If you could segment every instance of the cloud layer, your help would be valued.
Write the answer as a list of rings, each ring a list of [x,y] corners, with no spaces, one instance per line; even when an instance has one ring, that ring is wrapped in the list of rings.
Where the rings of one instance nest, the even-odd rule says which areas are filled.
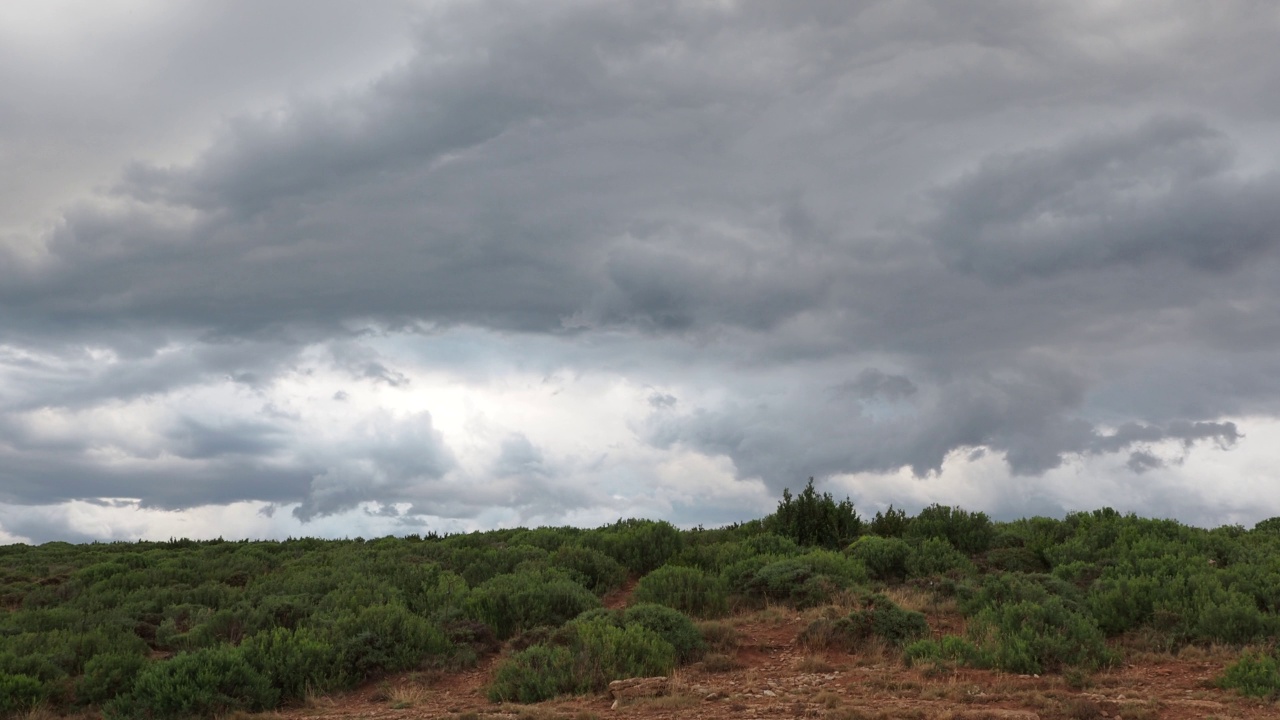
[[[0,502],[0,526],[11,538],[110,537],[168,526],[147,513],[188,513],[194,533],[216,534],[214,508],[258,508],[236,532],[344,532],[539,522],[594,522],[636,513],[710,524],[762,514],[780,489],[814,474],[866,505],[965,499],[944,489],[985,472],[990,493],[971,496],[1004,514],[1057,513],[1093,501],[1205,523],[1256,521],[1280,509],[1241,495],[1194,499],[1180,490],[1224,456],[1241,489],[1277,479],[1273,470],[1245,463],[1280,413],[1280,210],[1280,137],[1274,132],[1276,64],[1267,62],[1280,14],[1247,1],[1163,1],[1161,12],[1134,13],[1112,3],[697,3],[383,3],[323,63],[307,64],[352,17],[342,4],[245,8],[234,19],[210,5],[139,6],[150,23],[102,42],[170,49],[168,68],[128,105],[110,104],[117,129],[67,122],[92,108],[54,99],[31,105],[56,125],[0,114],[3,148],[24,147],[39,201],[0,206]],[[127,53],[99,74],[121,92],[143,83],[147,58]],[[1051,493],[1042,478],[1085,469],[1087,491]],[[70,81],[34,76],[14,84],[27,98]],[[52,148],[86,143],[58,172],[45,170]],[[254,63],[211,51],[253,38]],[[28,66],[52,68],[58,53],[21,46]],[[128,138],[129,157],[93,146],[98,137]],[[200,113],[177,111],[207,86]],[[297,15],[292,33],[261,35]]]

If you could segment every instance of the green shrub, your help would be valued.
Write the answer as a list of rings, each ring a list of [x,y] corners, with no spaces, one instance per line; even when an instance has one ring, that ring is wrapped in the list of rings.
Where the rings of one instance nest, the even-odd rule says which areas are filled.
[[[524,630],[543,625],[558,626],[587,610],[600,607],[600,600],[588,590],[562,575],[545,573],[523,573],[497,576],[473,589],[467,600],[467,611],[470,616],[489,625],[500,640],[505,640]]]
[[[984,564],[992,571],[1003,572],[1044,573],[1049,571],[1049,566],[1039,554],[1030,548],[1024,547],[997,547],[988,551],[983,559]]]
[[[967,639],[953,635],[946,635],[939,641],[928,639],[920,639],[908,644],[904,650],[904,660],[908,666],[927,663],[953,663],[971,667],[984,668],[989,666],[990,660],[983,651]]]
[[[800,643],[811,648],[836,648],[852,650],[862,645],[871,638],[877,638],[886,643],[901,646],[928,634],[929,628],[923,614],[903,609],[883,595],[873,594],[862,600],[860,609],[852,611],[845,617],[832,620],[823,618],[813,622],[797,637]]]
[[[861,529],[862,522],[848,498],[837,503],[829,493],[818,494],[813,485],[814,481],[810,478],[804,490],[798,495],[793,497],[789,489],[784,489],[783,498],[774,514],[765,519],[765,526],[771,531],[791,539],[801,546],[818,546],[836,550],[843,547],[857,537]]]
[[[1042,602],[1026,601],[1006,604],[984,610],[971,622],[970,630],[977,643],[991,658],[994,666],[1005,671],[1029,674],[1060,670],[1064,665],[1092,669],[1111,662],[1112,656],[1105,645],[1103,634],[1093,619],[1071,609],[1058,597],[1050,597]]]
[[[1217,681],[1219,686],[1228,689],[1234,689],[1247,696],[1268,697],[1280,697],[1280,664],[1275,656],[1254,651],[1245,653],[1240,659],[1226,668],[1223,674]]]
[[[324,634],[324,639],[332,645],[337,658],[337,671],[346,683],[355,683],[384,673],[415,669],[429,659],[443,661],[453,649],[440,627],[399,605],[377,605],[361,610],[358,614],[339,617]],[[309,662],[314,656],[308,639],[298,640],[302,647],[282,651],[282,657],[296,649],[298,662]]]
[[[910,520],[906,512],[900,509],[896,510],[891,504],[884,512],[878,510],[868,526],[868,533],[884,538],[899,538],[906,534],[909,526]]]
[[[76,686],[76,698],[79,703],[89,705],[99,705],[117,696],[130,693],[135,680],[148,662],[141,655],[109,653],[96,655],[85,664],[83,675],[78,680]]]
[[[783,602],[799,607],[810,607],[829,602],[837,592],[868,579],[866,568],[860,560],[827,550],[812,550],[805,554],[775,560],[762,566],[751,576],[743,581],[740,590],[744,596],[751,599]]]
[[[634,677],[647,677],[668,674],[676,664],[676,649],[658,634],[638,624],[629,624],[622,628],[606,623],[595,622],[576,625],[573,646],[575,664],[576,692],[602,692],[612,680]]]
[[[29,710],[34,707],[45,698],[46,694],[44,684],[38,679],[25,675],[0,673],[0,717]]]
[[[683,549],[683,537],[679,530],[668,522],[633,519],[627,519],[599,529],[583,538],[582,545],[600,550],[609,555],[633,573],[640,574],[648,573],[664,564]]]
[[[340,657],[336,648],[310,629],[296,629],[277,628],[255,634],[239,647],[247,662],[259,672],[270,679],[285,700],[302,699],[311,691],[326,691],[341,684]]]
[[[920,539],[939,538],[946,540],[959,551],[969,555],[973,555],[985,552],[989,549],[995,534],[994,526],[988,516],[981,512],[970,513],[960,508],[935,504],[923,509],[910,523],[907,534]]]
[[[657,604],[636,604],[626,609],[621,618],[624,625],[638,625],[660,636],[672,646],[676,653],[676,662],[683,664],[696,660],[705,652],[706,646],[698,629],[689,617],[675,609]]]
[[[906,561],[906,569],[909,577],[925,577],[944,574],[954,571],[967,573],[973,571],[974,566],[968,558],[944,539],[935,537],[923,540],[913,547]]]
[[[674,608],[691,616],[703,618],[721,616],[727,611],[727,597],[723,586],[717,579],[695,568],[666,565],[657,569],[640,579],[633,593],[634,601],[641,603],[654,603]]]
[[[613,680],[630,677],[664,675],[675,666],[676,650],[659,635],[637,624],[620,627],[605,618],[595,621],[570,623],[568,645],[535,645],[512,655],[499,666],[487,691],[488,697],[493,701],[539,702],[561,694],[600,692]]]
[[[851,556],[860,560],[866,567],[871,577],[877,580],[888,582],[901,582],[907,577],[907,562],[912,550],[908,543],[896,537],[879,537],[872,534],[860,538],[849,547],[848,551]]]
[[[131,691],[107,703],[103,710],[110,717],[182,718],[219,716],[236,711],[261,711],[275,707],[280,696],[266,677],[251,667],[237,649],[223,646],[178,655],[167,661],[148,665],[138,674]]]
[[[602,595],[621,586],[627,577],[627,570],[613,558],[598,550],[574,545],[561,545],[551,557],[551,565],[567,570],[572,577],[582,585],[598,595]]]
[[[560,646],[535,645],[514,654],[499,665],[487,690],[487,697],[494,702],[536,703],[572,691],[575,685],[573,655],[569,648]]]

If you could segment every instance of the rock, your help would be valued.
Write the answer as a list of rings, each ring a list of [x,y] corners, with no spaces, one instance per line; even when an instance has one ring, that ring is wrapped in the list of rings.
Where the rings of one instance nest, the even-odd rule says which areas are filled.
[[[666,695],[669,689],[669,679],[665,677],[650,677],[648,678],[633,678],[614,681],[609,684],[610,695],[616,700],[626,698],[651,697]]]
[[[761,694],[767,697],[776,697],[776,693],[774,691],[766,689]]]

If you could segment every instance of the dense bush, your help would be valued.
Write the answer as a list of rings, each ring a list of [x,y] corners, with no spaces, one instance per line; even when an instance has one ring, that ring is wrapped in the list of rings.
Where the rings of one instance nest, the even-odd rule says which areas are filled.
[[[751,576],[739,579],[739,591],[746,599],[782,602],[798,607],[811,607],[831,601],[837,592],[868,580],[866,567],[857,559],[826,550],[814,550],[802,555],[783,558],[761,565]]]
[[[885,511],[877,511],[867,528],[869,533],[884,538],[899,538],[906,534],[910,521],[906,512],[900,509],[895,510],[891,504]]]
[[[968,639],[953,635],[944,635],[940,641],[929,639],[920,639],[907,645],[904,651],[904,660],[908,666],[928,663],[945,664],[955,664],[980,668],[990,667],[991,659],[989,655]]]
[[[1267,654],[1254,651],[1245,654],[1238,660],[1226,668],[1222,676],[1218,678],[1218,685],[1223,688],[1234,689],[1245,695],[1274,698],[1280,695],[1280,664],[1274,654]]]
[[[984,610],[971,621],[970,630],[975,642],[989,656],[994,667],[1010,672],[1029,673],[1056,671],[1068,666],[1092,669],[1109,663],[1113,657],[1105,646],[1103,634],[1093,619],[1070,609],[1059,597],[1050,597],[1042,602],[1025,601],[1006,604]]]
[[[706,648],[701,633],[689,617],[675,609],[658,604],[636,604],[628,608],[622,613],[621,622],[625,625],[635,624],[653,632],[668,642],[675,650],[677,663],[688,663],[700,657]]]
[[[96,655],[86,663],[83,674],[76,685],[76,697],[79,704],[98,705],[120,694],[129,692],[132,688],[135,680],[148,662],[141,655],[108,653]]]
[[[696,568],[666,565],[657,569],[640,579],[633,593],[634,601],[641,603],[653,603],[667,606],[692,616],[702,618],[717,617],[727,612],[727,593],[717,577],[710,576]]]
[[[658,634],[636,623],[620,626],[606,617],[590,621],[569,624],[566,645],[537,644],[514,654],[499,666],[486,694],[493,701],[539,702],[562,694],[600,692],[614,679],[666,675],[676,664],[676,650]]]
[[[600,601],[593,593],[565,576],[543,572],[500,575],[473,589],[468,598],[468,611],[472,617],[491,626],[499,639],[506,639],[523,630],[542,625],[559,625],[587,610],[600,606]]]
[[[605,553],[589,548],[573,545],[562,545],[552,554],[551,563],[554,567],[565,569],[573,579],[598,595],[602,595],[621,586],[627,577],[627,569]]]
[[[376,605],[364,609],[356,614],[339,617],[327,628],[326,635],[336,654],[336,671],[338,676],[353,683],[385,673],[415,669],[430,660],[443,661],[453,649],[442,629],[437,625],[399,605]],[[309,667],[315,656],[309,649],[310,638],[294,635],[278,655],[287,666],[296,670]]]
[[[860,538],[849,547],[848,551],[851,556],[862,561],[873,579],[889,582],[901,582],[907,578],[907,562],[912,552],[910,544],[896,537],[881,537],[871,535]]]
[[[919,514],[911,520],[907,532],[909,536],[922,539],[939,538],[946,540],[956,549],[968,555],[973,555],[986,552],[990,547],[995,535],[995,530],[993,524],[987,515],[981,512],[969,512],[959,508],[935,504],[921,510]]]
[[[309,629],[294,630],[280,627],[253,635],[239,647],[247,663],[259,672],[270,679],[285,700],[305,698],[309,691],[321,692],[340,685],[344,679],[341,665],[343,661],[354,664],[369,663],[369,657],[356,662],[351,656],[342,657],[343,649],[325,641],[315,632]],[[389,659],[382,667],[390,665]]]
[[[912,547],[905,564],[908,576],[914,578],[945,574],[954,572],[967,573],[973,571],[974,566],[968,557],[955,548],[946,540],[934,537],[925,539]]]
[[[842,548],[858,536],[862,523],[851,501],[846,499],[837,503],[829,493],[818,494],[813,485],[812,477],[799,495],[793,497],[789,489],[784,489],[783,498],[774,514],[765,519],[765,526],[773,532],[792,539],[801,546],[821,546],[832,550]]]
[[[110,717],[184,718],[197,717],[213,717],[236,711],[260,711],[275,707],[279,700],[279,693],[266,677],[249,665],[237,649],[225,646],[181,654],[166,662],[151,664],[139,673],[130,692],[108,702],[104,709]]]
[[[0,716],[29,710],[39,703],[45,696],[45,688],[39,679],[24,675],[0,673]]]

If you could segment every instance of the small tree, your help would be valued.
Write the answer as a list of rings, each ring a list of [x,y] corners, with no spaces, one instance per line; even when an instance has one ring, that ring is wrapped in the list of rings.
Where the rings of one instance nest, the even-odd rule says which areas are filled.
[[[789,488],[785,489],[777,511],[766,520],[766,527],[771,531],[790,538],[802,546],[819,546],[831,549],[840,549],[857,537],[862,525],[852,502],[847,498],[837,503],[828,492],[820,494],[814,489],[814,480],[811,476],[803,492],[796,496],[792,495]]]

